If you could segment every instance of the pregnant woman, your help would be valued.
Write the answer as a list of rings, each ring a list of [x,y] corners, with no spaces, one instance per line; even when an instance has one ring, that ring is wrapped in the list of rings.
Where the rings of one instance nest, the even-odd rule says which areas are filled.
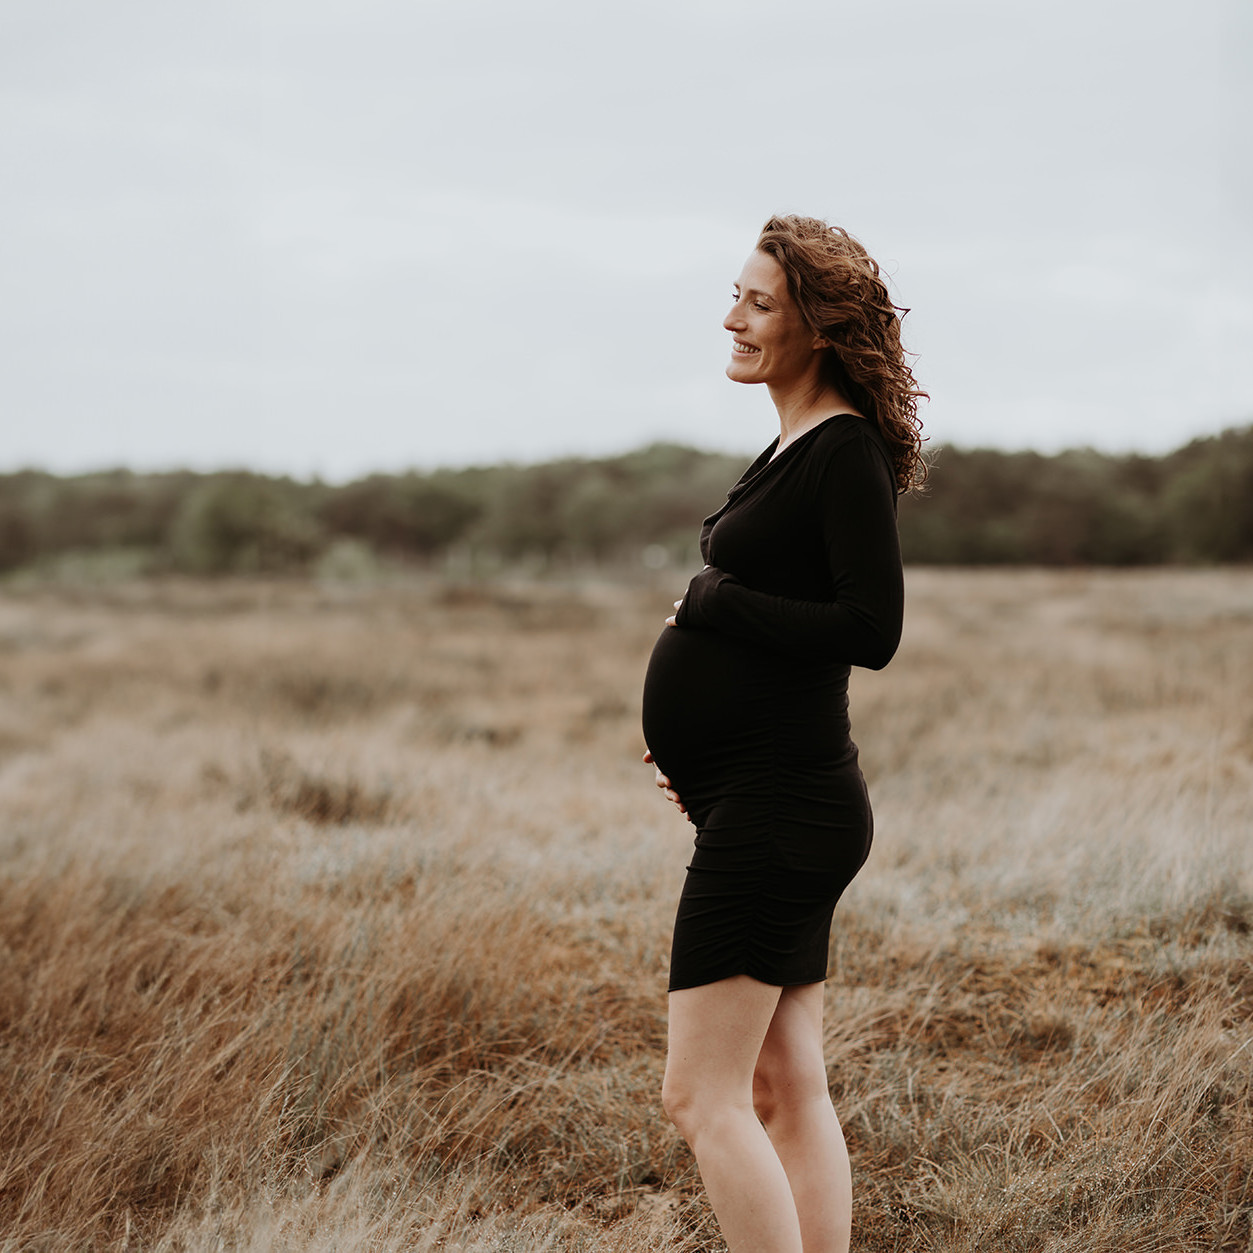
[[[873,259],[847,232],[814,219],[789,216],[768,220],[738,280],[725,326],[733,337],[728,376],[736,382],[765,384],[779,416],[780,435],[749,467],[700,532],[704,569],[693,578],[652,652],[644,687],[644,735],[658,784],[696,826],[695,847],[678,908],[671,955],[669,1048],[663,1094],[665,1109],[690,1144],[730,1253],[844,1253],[850,1242],[851,1183],[847,1150],[828,1090],[822,1043],[823,986],[833,909],[871,848],[872,817],[846,710],[850,665],[883,668],[898,645],[904,604],[895,499],[924,479],[917,387],[900,342],[900,318]]]

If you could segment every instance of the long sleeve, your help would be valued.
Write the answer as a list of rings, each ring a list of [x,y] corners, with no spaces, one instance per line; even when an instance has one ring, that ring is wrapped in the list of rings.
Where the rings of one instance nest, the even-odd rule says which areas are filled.
[[[903,582],[896,518],[895,484],[885,458],[867,433],[859,433],[834,447],[818,479],[818,507],[824,552],[835,591],[831,601],[799,600],[755,590],[728,572],[709,566],[692,579],[677,616],[677,626],[708,629],[803,660],[827,660],[879,669],[886,665],[899,645],[903,611]]]

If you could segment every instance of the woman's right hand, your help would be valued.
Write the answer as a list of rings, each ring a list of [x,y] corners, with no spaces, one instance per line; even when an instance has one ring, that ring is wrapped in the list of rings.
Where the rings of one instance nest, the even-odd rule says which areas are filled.
[[[691,822],[691,817],[677,792],[672,788],[668,777],[664,775],[656,764],[650,751],[646,751],[643,757],[645,763],[654,764],[655,770],[655,785],[662,790],[666,798],[677,806],[680,812]]]

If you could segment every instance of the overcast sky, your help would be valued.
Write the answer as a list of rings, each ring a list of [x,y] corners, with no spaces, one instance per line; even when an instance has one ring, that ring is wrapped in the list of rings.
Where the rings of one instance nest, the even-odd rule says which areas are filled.
[[[763,219],[776,210],[822,215],[857,234],[891,275],[919,379],[934,395],[923,416],[936,442],[1050,450],[1078,444],[1157,451],[1253,418],[1253,5],[1247,0],[784,0],[768,5],[731,0],[213,0],[13,0],[0,23],[0,151],[5,171],[0,242],[2,468],[240,467],[344,479],[367,471],[610,453],[659,439],[754,453],[778,430],[766,393],[726,381],[728,293]]]

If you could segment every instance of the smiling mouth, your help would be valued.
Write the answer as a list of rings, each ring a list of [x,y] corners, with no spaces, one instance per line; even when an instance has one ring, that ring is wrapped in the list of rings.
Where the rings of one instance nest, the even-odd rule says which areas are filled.
[[[733,352],[739,355],[752,355],[760,352],[760,348],[750,345],[738,340],[733,340]]]

